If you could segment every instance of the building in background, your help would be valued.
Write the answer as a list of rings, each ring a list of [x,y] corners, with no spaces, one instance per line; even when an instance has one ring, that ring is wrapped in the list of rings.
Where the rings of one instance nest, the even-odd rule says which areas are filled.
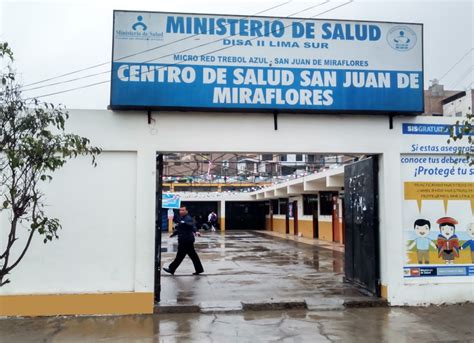
[[[473,113],[472,109],[474,100],[474,93],[472,89],[460,92],[459,92],[446,98],[442,101],[443,107],[443,112],[444,116],[455,117],[464,117],[468,114],[472,114]]]
[[[250,192],[271,184],[276,184],[339,167],[358,159],[361,155],[321,154],[254,154],[212,153],[204,154],[182,153],[172,153],[164,155],[163,190],[173,192],[220,192],[227,191]]]
[[[428,90],[424,90],[425,111],[422,115],[433,116],[456,116],[460,117],[464,116],[468,113],[472,113],[473,95],[472,88],[466,91],[446,90],[444,89],[444,85],[440,84],[438,80],[434,79]]]

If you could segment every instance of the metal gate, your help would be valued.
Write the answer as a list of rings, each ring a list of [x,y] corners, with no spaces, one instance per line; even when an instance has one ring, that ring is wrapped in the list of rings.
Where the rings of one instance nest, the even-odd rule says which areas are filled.
[[[371,157],[346,166],[344,170],[344,209],[345,231],[345,279],[362,287],[371,293],[378,296],[380,295],[379,275],[379,246],[378,233],[379,229],[378,208],[378,167],[376,157]]]
[[[164,162],[163,158],[163,154],[157,154],[156,159],[156,179],[157,183],[156,196],[155,221],[155,242],[154,257],[155,255],[154,264],[154,297],[155,303],[160,302],[161,284],[161,238],[163,222],[162,219],[164,215],[162,207],[163,181],[162,177],[163,175],[163,166]]]

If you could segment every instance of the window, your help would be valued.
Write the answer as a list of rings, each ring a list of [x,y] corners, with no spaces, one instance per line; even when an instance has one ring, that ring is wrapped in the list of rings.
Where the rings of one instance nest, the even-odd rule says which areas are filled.
[[[288,210],[288,199],[279,199],[279,214],[284,215],[286,215]]]
[[[289,165],[291,166],[281,166],[281,175],[292,175],[298,169],[293,165]]]
[[[333,207],[333,196],[337,196],[339,194],[336,192],[320,192],[320,215],[332,215]]]
[[[272,201],[271,199],[271,206],[273,213],[274,214],[278,214],[279,212],[279,206],[278,201],[277,199],[273,199]]]
[[[301,154],[296,154],[296,161],[298,162],[302,162],[303,160],[303,155]]]
[[[280,157],[280,161],[285,161],[283,162],[287,161],[287,155],[281,155]]]
[[[221,189],[223,191],[235,191],[246,190],[250,187],[246,186],[234,186],[230,185],[232,186],[222,186]]]
[[[265,161],[269,161],[273,160],[273,155],[271,154],[263,154],[262,156],[262,160]]]
[[[266,201],[268,202],[265,202],[265,214],[268,215],[270,214],[270,201]]]
[[[455,115],[457,117],[462,117],[462,112],[456,112]]]
[[[318,197],[317,195],[304,195],[303,198],[303,215],[312,215],[317,211]]]

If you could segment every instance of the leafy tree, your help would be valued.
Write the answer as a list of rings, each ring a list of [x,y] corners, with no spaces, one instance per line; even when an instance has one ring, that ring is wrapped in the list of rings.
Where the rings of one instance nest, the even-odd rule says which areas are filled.
[[[473,120],[474,116],[471,114],[467,114],[465,118],[461,120],[457,120],[455,124],[450,127],[450,137],[447,141],[449,145],[452,142],[467,140],[470,148],[472,149],[473,141],[473,135],[472,137],[473,129]],[[471,150],[465,151],[459,151],[459,154],[465,156],[470,166],[474,166],[474,159],[473,154]]]
[[[12,70],[13,54],[7,43],[0,43],[0,76],[1,80],[0,93],[0,216],[8,218],[9,228],[0,230],[0,281],[0,288],[11,281],[7,276],[21,262],[28,250],[35,235],[42,237],[45,244],[57,237],[61,225],[58,219],[48,217],[43,200],[42,185],[52,180],[55,171],[61,168],[70,159],[82,155],[92,156],[92,164],[96,166],[96,157],[100,152],[99,148],[91,146],[89,139],[65,132],[65,124],[68,118],[68,112],[64,107],[22,97],[21,89],[15,79],[15,74]]]

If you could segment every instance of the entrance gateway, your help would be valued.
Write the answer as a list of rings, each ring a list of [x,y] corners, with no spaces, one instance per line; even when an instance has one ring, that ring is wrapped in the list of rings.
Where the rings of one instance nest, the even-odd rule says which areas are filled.
[[[343,113],[414,114],[423,113],[422,26],[418,24],[384,23],[256,17],[250,19],[245,17],[200,14],[196,15],[173,13],[150,13],[114,11],[114,36],[110,109],[115,110],[147,110],[169,110],[274,112],[274,129],[278,130],[278,113],[332,113],[335,118]],[[375,169],[369,169],[371,173],[360,175],[359,186],[346,189],[345,197],[346,215],[351,216],[346,219],[345,234],[341,234],[339,228],[338,210],[330,212],[333,217],[332,231],[346,238],[346,279],[357,283],[373,294],[380,295],[378,248],[378,213],[376,209],[378,176]],[[265,216],[249,209],[249,205],[226,202],[227,228],[245,228],[250,216],[261,217],[261,223],[265,223]],[[288,199],[286,204],[285,233],[299,235],[298,201]],[[137,17],[148,29],[131,36],[126,33],[134,22]],[[162,56],[155,59],[148,43],[156,38]],[[165,209],[157,207],[157,233],[161,232]],[[372,204],[370,212],[356,206],[360,197]],[[157,241],[155,256],[155,271],[160,269],[160,245]],[[155,298],[159,300],[160,285],[158,275],[155,284]],[[315,44],[323,46],[316,59],[313,48]],[[199,35],[199,45],[193,46],[192,38]],[[367,163],[378,163],[378,157],[371,157]],[[160,180],[157,197],[161,199],[162,189]],[[352,177],[353,168],[348,167],[347,177]],[[347,55],[346,51],[359,51],[352,56]],[[222,150],[220,141],[216,140],[217,150]],[[257,151],[262,149],[258,144],[253,148]],[[200,150],[198,141],[194,145]]]
[[[196,41],[194,34],[176,32],[166,24],[170,17],[214,19],[217,26],[237,17],[231,16],[116,11],[114,15],[114,51],[112,69],[111,110],[71,110],[68,129],[87,137],[103,149],[97,169],[90,169],[88,161],[79,159],[69,163],[45,192],[50,208],[62,222],[64,229],[54,248],[34,246],[15,275],[15,282],[0,290],[0,315],[24,315],[152,313],[155,293],[156,252],[156,206],[161,207],[156,195],[156,154],[175,152],[307,153],[364,154],[366,158],[344,170],[344,212],[346,251],[346,278],[387,299],[391,305],[437,304],[473,301],[474,265],[466,248],[448,263],[431,248],[426,252],[417,246],[416,221],[422,219],[430,223],[429,239],[436,243],[441,217],[455,218],[457,239],[462,244],[470,239],[466,228],[473,222],[473,169],[462,161],[454,166],[451,162],[457,150],[472,150],[467,144],[447,145],[447,136],[429,128],[454,125],[453,119],[415,116],[423,110],[422,25],[402,23],[366,23],[380,28],[378,40],[346,40],[337,34],[336,27],[356,27],[353,21],[258,18],[253,20],[279,20],[282,24],[282,37],[246,37],[252,46],[224,46],[222,42],[227,36],[218,29],[210,36],[203,30]],[[235,69],[281,68],[292,73],[295,82],[288,86],[235,85]],[[254,200],[265,200],[295,188],[305,192],[336,181],[329,175],[319,178],[295,180],[293,185],[276,185],[253,192]],[[160,80],[141,82],[141,76],[152,63],[155,68],[188,67],[195,70],[196,79],[189,83]],[[382,71],[390,74],[390,83],[377,87],[370,85],[343,87],[348,74],[353,68],[365,74]],[[336,73],[336,85],[301,86],[303,70],[328,70]],[[213,102],[215,93],[226,89],[249,92],[252,103]],[[237,65],[218,62],[218,56],[264,56],[268,63]],[[318,50],[318,57],[312,65],[291,65],[292,57],[315,59],[313,50],[304,47],[307,42],[328,43],[328,49]],[[200,56],[215,56],[215,61],[177,63],[174,56],[191,53]],[[329,92],[333,103],[319,104],[312,96],[314,89]],[[294,101],[278,101],[260,95],[276,88]],[[298,43],[295,48],[269,47],[269,40],[283,40]],[[415,173],[421,168],[443,170],[442,175]],[[127,81],[119,79],[118,69],[128,64]],[[274,65],[275,58],[290,58],[290,65]],[[296,23],[304,24],[304,35],[295,35]],[[43,265],[55,265],[45,278]],[[329,36],[324,34],[326,27],[334,28]],[[145,26],[136,26],[138,15]],[[312,227],[314,231],[323,232],[323,227]],[[356,69],[353,61],[363,62]],[[297,233],[305,229],[298,225]]]

